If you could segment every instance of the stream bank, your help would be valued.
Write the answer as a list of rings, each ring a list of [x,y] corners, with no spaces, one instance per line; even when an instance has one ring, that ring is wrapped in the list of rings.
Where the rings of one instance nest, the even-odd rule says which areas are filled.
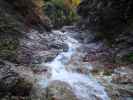
[[[85,33],[87,33],[87,35],[93,34],[101,41],[96,44],[100,43],[99,48],[93,48],[85,47],[87,52],[86,56],[84,59],[85,62],[91,62],[94,68],[92,71],[99,81],[100,79],[103,84],[108,88],[106,88],[109,92],[109,94],[112,100],[132,100],[133,98],[133,74],[132,76],[133,68],[133,38],[133,30],[132,26],[133,12],[132,14],[133,6],[133,1],[131,0],[82,0],[78,7],[78,14],[80,15],[81,19],[79,24],[77,25],[83,30],[88,30],[90,31]],[[82,39],[86,38],[88,40],[85,35]],[[84,44],[89,44],[89,42]]]
[[[133,65],[132,63],[122,62],[118,58],[123,56],[123,53],[122,53],[117,52],[118,53],[119,53],[119,57],[115,59],[119,60],[118,62],[114,62],[114,56],[116,56],[116,51],[115,52],[114,48],[108,46],[102,39],[98,39],[93,31],[87,30],[82,31],[76,28],[77,29],[72,29],[72,27],[70,27],[69,30],[73,36],[74,37],[80,41],[83,45],[82,49],[85,55],[82,60],[83,60],[84,63],[88,63],[92,65],[92,69],[90,69],[90,70],[93,75],[102,85],[106,87],[107,92],[111,98],[111,100],[132,100],[133,88],[133,73],[132,75],[133,70],[133,68],[132,70]],[[128,52],[126,48],[124,52]],[[79,36],[75,33],[77,33],[79,32]],[[85,72],[84,70],[81,71]],[[76,32],[77,30],[78,32]]]

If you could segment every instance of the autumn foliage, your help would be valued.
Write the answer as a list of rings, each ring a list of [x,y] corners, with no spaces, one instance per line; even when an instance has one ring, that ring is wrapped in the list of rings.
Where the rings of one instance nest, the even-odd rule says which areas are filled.
[[[55,28],[59,28],[65,25],[69,25],[74,23],[74,22],[78,20],[78,16],[76,12],[76,8],[80,2],[80,0],[43,0],[45,1],[44,6],[44,13],[49,16],[49,17],[52,21],[53,25]]]
[[[42,0],[12,0],[14,1],[10,0],[6,0],[9,4],[13,6],[16,11],[22,16],[24,17],[24,22],[26,27],[27,26],[26,30],[27,29],[33,28],[32,27],[33,25],[39,27],[37,28],[43,27],[47,30],[49,30],[50,26],[49,28],[50,23],[49,25],[50,21],[49,18],[45,16],[43,11],[44,1]]]

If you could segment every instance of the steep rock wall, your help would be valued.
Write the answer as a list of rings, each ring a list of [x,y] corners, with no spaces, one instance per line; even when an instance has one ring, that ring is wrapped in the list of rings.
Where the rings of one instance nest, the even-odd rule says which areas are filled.
[[[103,41],[104,39],[106,44],[107,42],[108,46],[114,47],[114,48],[116,51],[114,55],[114,56],[121,55],[121,57],[123,57],[129,55],[131,56],[133,50],[132,46],[133,42],[133,21],[133,1],[131,0],[82,0],[77,10],[78,14],[81,16],[81,20],[79,24],[83,29],[87,29],[91,30],[96,33],[97,37],[102,38]],[[131,61],[133,62],[133,58]],[[118,60],[119,56],[117,59]],[[129,61],[127,58],[126,59]],[[122,53],[123,52],[125,53]]]

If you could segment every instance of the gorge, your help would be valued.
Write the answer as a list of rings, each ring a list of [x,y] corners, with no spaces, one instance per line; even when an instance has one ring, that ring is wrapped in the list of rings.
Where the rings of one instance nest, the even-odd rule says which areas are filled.
[[[131,0],[84,0],[22,0],[1,0],[0,3],[0,100],[132,100],[133,98],[133,33],[132,26],[133,12],[132,14],[133,6],[133,1]]]

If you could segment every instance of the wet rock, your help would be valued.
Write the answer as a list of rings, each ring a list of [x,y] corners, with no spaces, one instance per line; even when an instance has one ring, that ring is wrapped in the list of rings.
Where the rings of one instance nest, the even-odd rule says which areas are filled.
[[[89,75],[90,71],[92,68],[91,64],[87,62],[82,62],[82,61],[84,54],[82,53],[77,52],[79,53],[75,54],[74,54],[69,62],[66,67],[67,70],[71,72],[71,71],[74,72],[80,73],[83,74]],[[76,67],[75,68],[75,66],[76,66]]]
[[[86,64],[88,63],[84,64],[86,63],[79,65],[68,65],[67,70],[71,72],[71,71],[74,72],[81,73],[82,74],[89,75],[90,73],[91,67],[93,67],[89,65],[91,64]],[[75,68],[75,66],[76,66],[76,67]]]
[[[49,50],[50,48],[59,49],[63,51],[63,52],[67,52],[68,48],[67,44],[63,43],[57,43],[59,44],[56,43],[52,44],[54,43],[50,44],[49,45]]]
[[[111,84],[107,87],[109,88],[108,91],[110,95],[110,96],[112,99],[113,100],[130,100],[131,99],[132,100],[133,99],[132,94],[133,96],[133,88],[131,84],[122,85],[120,84]]]
[[[73,92],[72,93],[72,89],[67,83],[59,81],[52,81],[48,87],[48,92],[47,96],[48,94],[47,99],[50,100],[78,100],[75,96]]]
[[[63,32],[70,32],[79,31],[80,33],[80,30],[75,26],[65,26],[60,30]]]
[[[57,50],[51,50],[49,51],[41,51],[34,55],[33,61],[31,62],[35,63],[48,62],[50,62],[58,55],[59,51]]]
[[[47,97],[47,91],[44,87],[43,89],[40,85],[34,85],[33,89],[32,89],[30,97],[31,97],[31,100],[48,100]]]
[[[35,81],[32,82],[34,83],[32,89],[30,93],[30,96],[31,100],[48,100],[47,97],[47,88],[49,83],[49,79],[50,79],[52,74],[51,71],[52,71],[50,67],[48,66],[46,65],[48,64],[42,63],[43,64],[34,65],[36,66],[32,67],[33,75],[32,77]]]
[[[97,40],[95,36],[97,35],[93,32],[85,29],[85,30],[82,30],[76,26],[74,27],[73,25],[72,30],[70,26],[70,30],[68,26],[68,30],[67,27],[66,28],[65,27],[63,28],[62,31],[66,31],[67,32],[67,34],[70,34],[71,37],[75,38],[76,40],[78,40],[80,43],[83,43],[83,44],[88,44],[92,42],[97,42],[98,41],[98,39]],[[65,28],[65,29],[64,28]]]
[[[40,75],[40,78],[41,78],[41,75],[43,75],[44,80],[47,79],[49,79],[50,78],[52,74],[51,71],[52,71],[50,67],[43,63],[38,65],[37,65],[32,68],[33,72],[38,75]],[[38,78],[39,78],[39,77],[38,76]],[[38,80],[39,82],[39,79]],[[40,80],[41,80],[41,79],[40,79]]]
[[[34,84],[34,86],[32,90],[31,95],[32,100],[78,100],[72,91],[72,89],[67,83],[59,81],[53,81],[47,86],[49,87],[43,87],[42,85],[38,84]]]
[[[133,84],[133,72],[132,74],[133,70],[131,68],[123,67],[119,68],[118,68],[114,70],[114,72],[112,82],[118,84]]]

